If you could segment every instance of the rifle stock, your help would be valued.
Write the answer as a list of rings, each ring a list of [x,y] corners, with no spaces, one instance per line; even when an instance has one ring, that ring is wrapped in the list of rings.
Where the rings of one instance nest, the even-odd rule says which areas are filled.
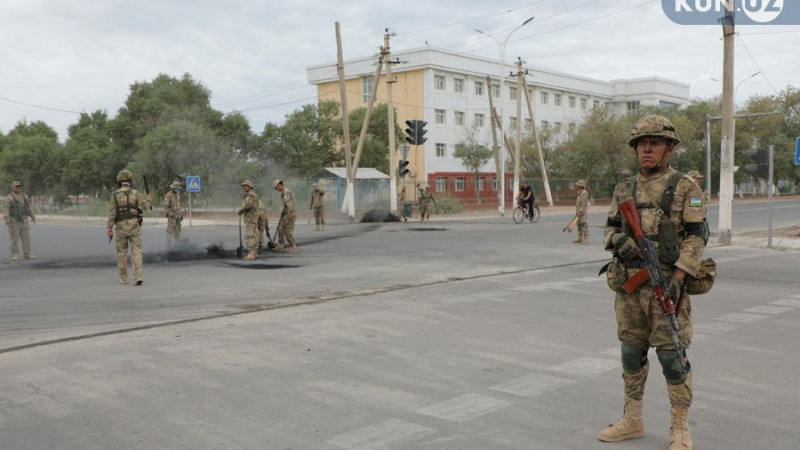
[[[667,320],[669,328],[671,340],[675,348],[684,371],[688,369],[684,350],[678,340],[678,324],[676,310],[672,299],[668,296],[670,283],[662,271],[654,245],[644,234],[641,228],[640,219],[633,199],[628,199],[619,203],[619,209],[631,230],[643,255],[644,262],[656,297]]]

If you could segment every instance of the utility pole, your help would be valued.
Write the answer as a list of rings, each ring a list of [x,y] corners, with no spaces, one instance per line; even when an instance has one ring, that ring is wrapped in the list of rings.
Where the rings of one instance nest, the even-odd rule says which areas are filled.
[[[513,191],[516,195],[520,188],[521,148],[522,113],[521,105],[523,84],[523,78],[527,71],[523,71],[521,57],[518,57],[517,66],[517,72],[511,76],[517,76],[516,90],[517,88],[516,103],[516,118],[515,137],[514,160],[514,168]]]
[[[501,179],[504,175],[504,165],[501,155],[496,126],[497,126],[497,121],[492,96],[488,95],[489,103],[489,107],[491,127],[493,142],[493,149],[495,157],[496,181],[499,205],[498,210],[501,211],[504,199],[504,194],[501,187]],[[486,77],[486,82],[487,86],[491,86],[491,80],[488,74]]]
[[[354,174],[352,167],[351,145],[349,128],[347,95],[346,88],[346,79],[344,69],[344,65],[342,45],[339,22],[335,22],[335,27],[337,47],[337,71],[339,79],[340,95],[340,99],[342,111],[342,121],[344,137],[344,144],[345,162],[347,178],[347,188],[341,211],[347,213],[351,223],[355,222],[354,211],[354,199],[353,190],[354,184],[353,180]]]
[[[735,132],[734,111],[735,107],[733,95],[734,91],[733,80],[735,32],[734,16],[732,10],[727,8],[722,20],[723,38],[724,45],[723,66],[722,120],[720,164],[719,218],[719,243],[725,245],[731,244],[732,230],[732,214],[734,183],[734,164]]]
[[[526,100],[528,105],[529,115],[531,122],[531,128],[536,144],[540,169],[545,191],[546,199],[550,207],[554,206],[552,195],[549,184],[549,180],[546,168],[539,136],[536,125],[535,110],[533,104],[533,100],[529,94],[527,82],[523,79],[524,83],[523,84]]]
[[[392,95],[392,85],[395,81],[392,76],[391,67],[395,62],[390,60],[390,48],[389,41],[390,37],[388,28],[386,28],[384,38],[384,46],[381,50],[383,59],[386,64],[387,101],[388,125],[388,137],[389,165],[390,187],[390,211],[397,216],[397,169],[398,167],[396,155],[395,130],[395,122]]]

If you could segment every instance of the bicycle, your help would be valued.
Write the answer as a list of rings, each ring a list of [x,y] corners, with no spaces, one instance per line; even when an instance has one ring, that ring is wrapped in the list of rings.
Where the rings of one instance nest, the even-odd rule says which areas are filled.
[[[514,223],[519,224],[523,222],[523,220],[529,219],[531,223],[538,223],[540,216],[540,211],[538,205],[534,205],[532,211],[533,216],[529,218],[528,209],[526,203],[518,203],[512,212],[512,216]]]

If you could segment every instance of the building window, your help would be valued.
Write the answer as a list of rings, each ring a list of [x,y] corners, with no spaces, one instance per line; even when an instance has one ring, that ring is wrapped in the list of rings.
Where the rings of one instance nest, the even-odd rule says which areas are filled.
[[[509,87],[509,96],[510,100],[516,100],[517,96],[517,91],[516,87]]]
[[[576,97],[572,96],[569,96],[569,107],[571,108],[575,108],[577,105],[576,101]]]
[[[529,119],[525,119],[524,126],[525,131],[530,132],[532,124],[531,119],[527,118]]]
[[[464,79],[462,78],[454,78],[453,83],[454,81],[454,91],[457,93],[463,93],[464,91]]]
[[[459,192],[463,192],[465,189],[466,182],[466,178],[464,177],[457,177],[455,180],[455,191]]]
[[[495,84],[493,83],[491,87],[492,90],[492,94],[493,98],[500,98],[501,93],[501,89],[500,84]]]
[[[445,90],[446,88],[446,83],[445,76],[443,75],[434,75],[434,89],[439,90]]]
[[[562,128],[562,123],[560,122],[554,122],[553,130],[556,135],[561,134]]]
[[[459,126],[463,126],[465,123],[465,113],[461,111],[455,111],[454,114],[454,119],[455,125]]]
[[[436,192],[446,192],[446,178],[444,177],[437,177],[435,180],[435,188]]]
[[[485,177],[478,177],[476,183],[476,189],[479,193],[480,192],[484,191],[485,187]]]
[[[597,100],[595,100],[594,99],[592,108],[595,109],[596,109],[600,107],[600,102]]]
[[[435,109],[435,122],[438,124],[445,124],[446,122],[446,111],[442,109]]]
[[[541,126],[543,129],[547,129],[549,126],[549,121],[544,120],[542,121],[541,122]]]
[[[498,180],[497,178],[493,178],[492,181],[492,190],[496,192],[497,192],[498,188]]]
[[[568,132],[570,136],[573,136],[575,134],[576,130],[576,124],[574,123],[569,123],[568,126]]]
[[[517,124],[517,118],[513,116],[511,118],[510,116],[510,120],[509,127],[510,125],[510,130],[516,130]]]
[[[444,143],[436,143],[435,146],[436,152],[436,156],[439,157],[445,157],[446,155],[446,144]]]
[[[587,99],[583,98],[581,99],[580,100],[580,106],[582,110],[586,110],[587,108]]]
[[[480,128],[484,127],[485,121],[485,116],[484,114],[476,113],[474,116],[474,126]]]
[[[374,88],[374,76],[370,75],[371,76],[366,76],[362,78],[362,102],[367,103],[369,102]]]
[[[480,81],[474,81],[474,83],[475,95],[482,96],[484,93],[484,83]]]
[[[549,93],[547,92],[541,92],[541,103],[544,104],[548,104],[549,100]]]
[[[640,106],[640,102],[638,101],[629,101],[631,102],[627,102],[627,112],[634,112],[638,110]]]
[[[562,95],[560,94],[554,94],[554,106],[561,106],[562,103],[561,98],[562,100]]]

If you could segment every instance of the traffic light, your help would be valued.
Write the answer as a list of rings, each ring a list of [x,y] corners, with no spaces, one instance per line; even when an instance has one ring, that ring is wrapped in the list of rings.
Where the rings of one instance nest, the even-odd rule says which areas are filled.
[[[405,130],[407,135],[405,139],[406,142],[412,145],[421,145],[428,139],[423,136],[428,132],[424,128],[427,122],[420,120],[409,120],[405,121],[407,126]]]
[[[416,145],[422,145],[428,139],[423,136],[428,132],[424,128],[427,122],[420,120],[416,120]]]
[[[769,175],[769,155],[767,150],[753,150],[744,152],[744,155],[751,159],[749,160],[755,161],[755,163],[747,164],[743,165],[743,169],[754,177],[758,178],[767,179]]]
[[[404,159],[399,160],[398,174],[401,178],[403,177],[410,172],[410,169],[408,169],[409,161]]]

